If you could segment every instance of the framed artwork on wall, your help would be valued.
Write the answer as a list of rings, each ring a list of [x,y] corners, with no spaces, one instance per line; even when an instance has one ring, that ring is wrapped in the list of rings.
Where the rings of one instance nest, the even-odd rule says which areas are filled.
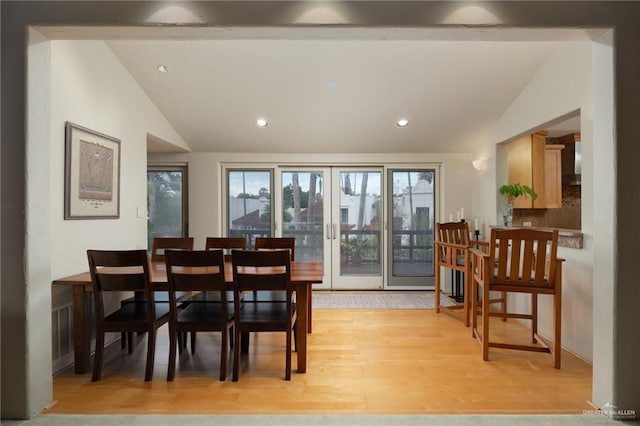
[[[120,183],[120,140],[75,124],[67,121],[65,127],[65,209],[64,216],[65,220],[80,219],[119,219]]]

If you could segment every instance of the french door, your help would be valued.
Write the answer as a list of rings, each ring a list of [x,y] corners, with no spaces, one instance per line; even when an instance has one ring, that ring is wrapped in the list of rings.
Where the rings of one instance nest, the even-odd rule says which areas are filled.
[[[322,261],[324,265],[324,282],[313,287],[320,289],[433,289],[433,231],[435,222],[437,169],[417,167],[305,167],[276,167],[272,169],[229,169],[227,173],[229,199],[228,212],[229,234],[282,236],[296,238],[296,260]]]
[[[275,199],[276,211],[280,212],[280,221],[275,224],[276,236],[296,237],[296,260],[315,260],[324,262],[324,282],[314,288],[337,289],[379,289],[383,288],[382,261],[382,234],[383,212],[381,195],[382,187],[382,169],[312,167],[308,168],[279,168],[276,186],[280,188],[280,194]]]
[[[332,213],[331,217],[332,289],[383,289],[383,229],[384,221],[382,168],[332,168]]]

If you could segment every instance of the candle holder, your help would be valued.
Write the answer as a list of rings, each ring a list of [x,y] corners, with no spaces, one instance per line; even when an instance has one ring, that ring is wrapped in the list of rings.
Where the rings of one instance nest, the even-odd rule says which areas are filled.
[[[480,231],[479,229],[475,229],[474,232],[475,240],[478,241],[479,241]]]

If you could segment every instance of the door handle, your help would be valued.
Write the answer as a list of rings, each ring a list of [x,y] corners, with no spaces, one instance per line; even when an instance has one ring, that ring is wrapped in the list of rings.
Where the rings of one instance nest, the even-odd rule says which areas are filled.
[[[332,238],[335,239],[336,239],[336,233],[337,235],[336,229],[336,225],[334,224],[332,224]]]
[[[331,239],[332,230],[331,228],[331,224],[327,224],[326,227],[326,239]]]

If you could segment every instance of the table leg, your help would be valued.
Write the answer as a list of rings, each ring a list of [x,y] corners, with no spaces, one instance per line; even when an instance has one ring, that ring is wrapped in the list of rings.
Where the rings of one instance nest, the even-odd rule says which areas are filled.
[[[308,295],[307,312],[307,316],[308,320],[307,323],[308,333],[311,334],[312,332],[312,293],[313,289],[311,285],[308,289]]]
[[[91,293],[86,291],[84,285],[73,285],[73,299],[72,303],[73,311],[73,334],[74,354],[75,374],[83,374],[89,371],[90,365],[91,341],[91,333],[92,329],[91,324]]]
[[[297,300],[298,300],[297,307],[297,333],[296,347],[298,367],[298,373],[306,373],[307,350],[308,314],[309,289],[310,285],[308,284],[300,284],[296,286]]]

